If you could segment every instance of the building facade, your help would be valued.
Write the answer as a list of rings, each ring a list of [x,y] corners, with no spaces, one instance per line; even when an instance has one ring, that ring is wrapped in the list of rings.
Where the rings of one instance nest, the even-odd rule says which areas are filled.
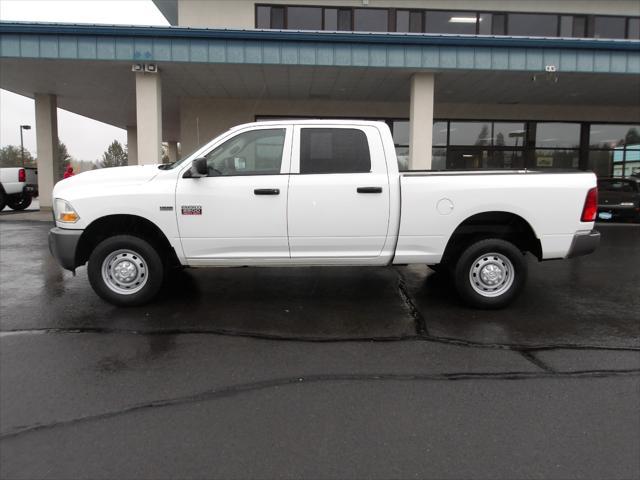
[[[590,169],[601,175],[629,176],[640,169],[640,6],[636,0],[597,2],[586,0],[547,1],[395,0],[294,1],[154,0],[172,27],[125,27],[3,23],[0,27],[0,87],[36,98],[38,152],[44,193],[54,180],[45,164],[55,128],[55,106],[127,129],[131,163],[154,163],[160,159],[160,142],[168,142],[170,156],[185,155],[233,125],[270,118],[359,118],[385,121],[391,126],[401,169]]]

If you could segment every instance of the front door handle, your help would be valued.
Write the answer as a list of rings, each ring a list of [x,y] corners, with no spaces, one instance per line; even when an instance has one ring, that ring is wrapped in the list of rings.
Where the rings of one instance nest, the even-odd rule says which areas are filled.
[[[382,187],[357,187],[357,193],[382,193]]]
[[[277,189],[266,188],[264,189],[254,189],[254,194],[257,195],[279,195],[280,191],[281,190]]]

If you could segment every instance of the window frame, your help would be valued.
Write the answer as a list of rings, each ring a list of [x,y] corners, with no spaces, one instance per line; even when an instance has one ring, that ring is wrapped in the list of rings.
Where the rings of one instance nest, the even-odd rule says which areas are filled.
[[[400,11],[421,12],[422,33],[434,33],[426,31],[426,17],[429,12],[445,12],[458,11],[444,8],[383,7],[341,6],[337,5],[299,4],[294,3],[288,4],[255,3],[254,8],[254,26],[258,29],[258,7],[284,8],[284,30],[288,30],[288,7],[299,7],[318,8],[322,9],[322,31],[327,30],[325,22],[325,10],[338,10],[338,24],[340,11],[348,11],[350,15],[350,32],[354,31],[355,9],[380,10],[387,10],[388,24],[387,30],[382,33],[396,32],[396,13]],[[550,13],[527,11],[498,11],[494,9],[467,9],[459,11],[467,13],[475,13],[476,17],[475,31],[474,35],[480,35],[480,18],[481,14],[504,15],[505,34],[492,34],[490,35],[509,36],[514,35],[509,30],[509,14],[544,15],[556,17],[556,33],[551,38],[561,38],[561,17],[572,17],[574,26],[576,18],[580,18],[585,21],[584,36],[571,38],[593,38],[593,25],[596,17],[611,17],[624,19],[624,31],[621,39],[629,39],[629,24],[634,19],[640,20],[640,17],[629,15],[617,15],[585,14],[581,12]],[[271,26],[271,9],[269,14]],[[406,33],[419,33],[417,32],[402,32]]]

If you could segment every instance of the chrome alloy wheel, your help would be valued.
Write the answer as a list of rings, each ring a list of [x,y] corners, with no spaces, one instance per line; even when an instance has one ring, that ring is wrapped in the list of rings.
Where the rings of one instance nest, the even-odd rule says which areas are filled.
[[[119,249],[109,254],[104,260],[101,267],[103,281],[109,289],[118,294],[125,295],[133,294],[141,290],[147,282],[148,276],[148,267],[146,261],[137,252],[127,249]]]
[[[501,295],[510,289],[514,281],[515,273],[512,263],[506,256],[498,253],[487,253],[477,258],[472,264],[469,273],[469,278],[472,288],[479,294],[485,297],[496,297]]]

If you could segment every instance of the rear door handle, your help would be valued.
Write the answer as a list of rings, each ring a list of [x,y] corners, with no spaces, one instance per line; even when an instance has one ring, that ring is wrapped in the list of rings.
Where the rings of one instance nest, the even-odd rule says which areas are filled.
[[[267,188],[263,189],[254,189],[254,194],[257,195],[279,195],[280,191],[279,189],[274,189]]]
[[[357,193],[382,193],[382,187],[357,187]]]

